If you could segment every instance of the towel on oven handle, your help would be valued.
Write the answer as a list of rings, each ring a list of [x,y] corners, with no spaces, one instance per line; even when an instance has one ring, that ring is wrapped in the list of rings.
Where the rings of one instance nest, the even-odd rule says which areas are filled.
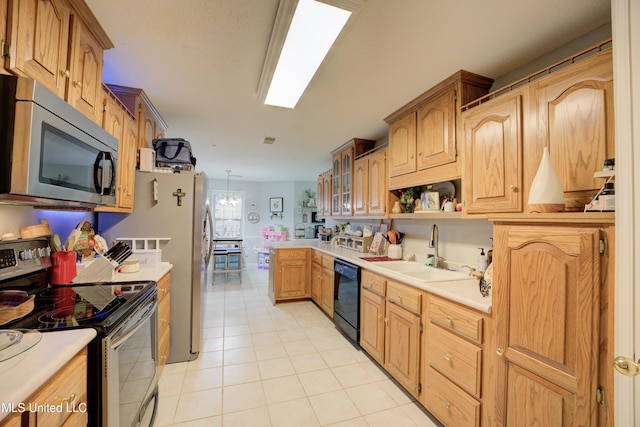
[[[173,164],[190,164],[194,166],[196,165],[196,159],[192,154],[191,144],[183,138],[163,138],[161,139],[155,139],[151,142],[156,153],[156,163]]]

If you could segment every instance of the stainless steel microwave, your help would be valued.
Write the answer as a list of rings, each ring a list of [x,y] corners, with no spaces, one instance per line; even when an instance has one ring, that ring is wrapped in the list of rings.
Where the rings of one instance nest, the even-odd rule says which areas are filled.
[[[105,204],[116,204],[117,139],[56,95],[33,79],[0,74],[0,202],[16,203],[49,206],[69,206],[90,207]]]

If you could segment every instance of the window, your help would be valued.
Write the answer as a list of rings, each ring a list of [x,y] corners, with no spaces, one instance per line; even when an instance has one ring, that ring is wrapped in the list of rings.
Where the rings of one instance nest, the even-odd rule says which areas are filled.
[[[242,213],[243,209],[244,193],[240,193],[236,192],[228,193],[221,191],[213,191],[213,211],[214,217],[213,221],[215,238],[242,238]]]

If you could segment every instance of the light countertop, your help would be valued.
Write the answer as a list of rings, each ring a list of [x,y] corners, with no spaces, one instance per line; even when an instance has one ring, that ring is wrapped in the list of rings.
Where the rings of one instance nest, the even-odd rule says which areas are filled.
[[[114,282],[116,282],[149,281],[147,280],[158,281],[167,273],[172,269],[173,265],[168,262],[162,262],[156,267],[141,267],[139,271],[134,273],[116,273],[114,276]]]
[[[270,246],[275,248],[302,247],[313,248],[352,263],[372,272],[448,299],[485,313],[491,313],[491,296],[485,298],[480,293],[478,280],[463,280],[441,281],[427,282],[415,279],[384,268],[385,262],[372,262],[360,258],[373,256],[373,255],[339,247],[330,243],[325,243],[315,239],[298,239],[284,242],[273,242]]]
[[[12,358],[0,362],[0,421],[11,414],[5,411],[12,404],[17,405],[24,402],[62,368],[66,363],[89,343],[96,335],[96,331],[91,328],[85,328],[63,331],[41,332],[41,340],[31,348]]]

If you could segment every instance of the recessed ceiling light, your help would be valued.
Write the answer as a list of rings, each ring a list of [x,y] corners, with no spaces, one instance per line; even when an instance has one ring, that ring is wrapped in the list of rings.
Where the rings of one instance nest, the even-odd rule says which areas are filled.
[[[351,16],[361,5],[363,0],[281,0],[279,6],[258,89],[258,98],[261,103],[288,108],[294,108],[331,47]]]

